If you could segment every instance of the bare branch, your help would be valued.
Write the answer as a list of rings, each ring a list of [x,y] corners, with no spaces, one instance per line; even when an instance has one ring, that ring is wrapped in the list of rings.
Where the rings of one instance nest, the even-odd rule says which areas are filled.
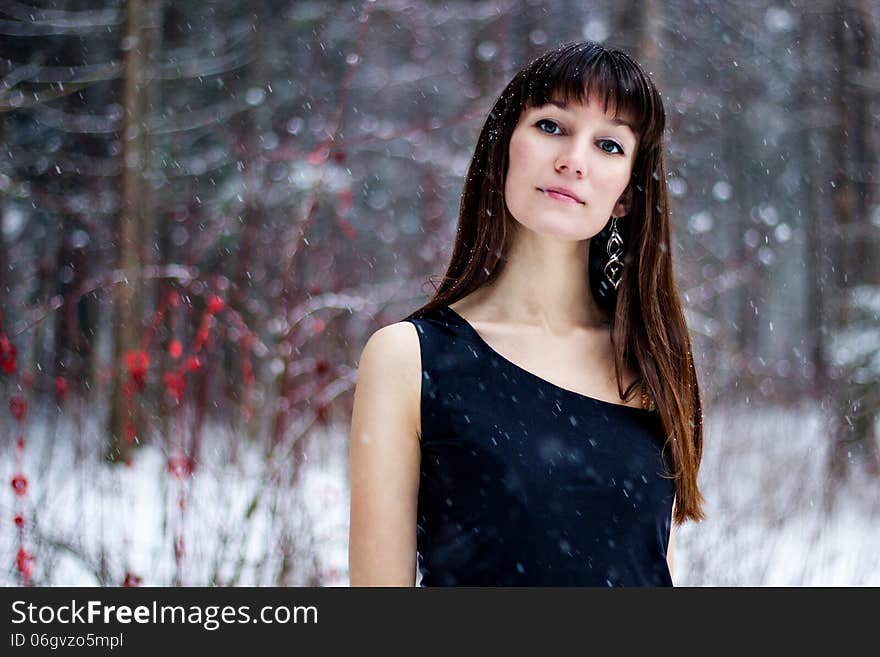
[[[29,24],[48,25],[64,27],[76,26],[103,27],[118,25],[122,22],[122,13],[116,9],[82,10],[77,11],[53,9],[44,9],[13,0],[6,0],[0,8],[6,15],[18,20]]]
[[[26,93],[20,90],[14,89],[0,96],[0,112],[5,112],[35,106],[49,101],[68,96],[80,90],[93,84],[93,79],[77,80],[64,84],[58,83],[59,87],[53,87],[35,92]],[[118,76],[120,64],[114,63],[100,65],[100,71],[94,73],[91,77],[97,80],[113,79]]]
[[[63,26],[46,23],[28,23],[0,20],[0,35],[22,37],[34,37],[60,35],[82,36],[97,33],[105,33],[107,29],[105,26],[88,24]]]

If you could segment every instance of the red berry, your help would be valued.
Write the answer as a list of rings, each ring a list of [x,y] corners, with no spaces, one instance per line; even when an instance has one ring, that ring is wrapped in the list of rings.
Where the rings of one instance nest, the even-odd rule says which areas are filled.
[[[351,223],[341,218],[336,221],[338,226],[342,231],[344,235],[348,240],[352,240],[357,236],[357,232],[355,228],[351,224]]]
[[[176,403],[180,403],[183,398],[186,386],[186,380],[184,374],[179,372],[169,372],[165,374],[164,378],[166,389]]]
[[[128,351],[125,356],[125,364],[131,378],[135,383],[138,389],[142,390],[146,383],[146,378],[147,372],[150,362],[149,355],[143,350],[138,349]]]
[[[26,494],[28,486],[28,480],[24,475],[19,473],[14,476],[11,482],[13,488],[16,495],[20,496],[24,496]]]
[[[0,333],[0,369],[2,369],[5,374],[13,374],[16,369],[16,358],[17,350],[14,344],[10,342],[5,334]]]
[[[23,421],[27,412],[27,403],[23,396],[17,395],[10,398],[10,409],[15,420],[19,422]]]
[[[201,349],[207,343],[209,336],[209,332],[206,327],[202,327],[197,331],[196,338],[194,344],[194,349],[197,351]]]
[[[142,578],[130,572],[126,572],[123,584],[121,585],[124,587],[137,587],[141,585]]]
[[[14,521],[15,525],[19,528],[22,528],[24,525],[24,520],[23,516],[19,514],[14,517]]]
[[[353,202],[353,192],[349,189],[345,189],[340,192],[338,196],[338,201],[337,210],[339,214],[346,214],[352,206]]]
[[[252,364],[249,359],[244,359],[242,363],[242,373],[243,379],[246,385],[251,385],[255,382],[255,377]]]
[[[55,381],[55,390],[57,398],[61,401],[65,400],[67,396],[68,386],[67,380],[62,376],[58,376]]]
[[[16,557],[16,566],[23,576],[28,577],[32,574],[32,564],[33,556],[23,548],[19,548]]]
[[[326,402],[322,402],[318,404],[317,415],[317,420],[321,425],[326,425],[329,419],[329,406]]]
[[[170,342],[169,347],[169,353],[174,360],[178,359],[182,354],[183,350],[182,345],[180,341],[175,339]]]
[[[183,455],[175,456],[168,459],[167,467],[170,474],[176,478],[180,479],[191,474],[192,472],[192,461],[187,457]]]
[[[311,151],[306,158],[309,164],[318,165],[324,162],[329,157],[329,147],[325,144],[319,144],[316,148]]]
[[[223,310],[225,306],[225,302],[218,296],[214,295],[210,297],[208,302],[207,311],[208,313],[213,315],[218,313]]]

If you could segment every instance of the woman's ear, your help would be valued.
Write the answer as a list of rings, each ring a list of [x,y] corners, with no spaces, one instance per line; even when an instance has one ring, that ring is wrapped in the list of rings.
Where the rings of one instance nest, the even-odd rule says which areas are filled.
[[[628,185],[624,192],[620,197],[617,202],[612,213],[613,216],[622,217],[630,212],[632,200],[632,185]]]

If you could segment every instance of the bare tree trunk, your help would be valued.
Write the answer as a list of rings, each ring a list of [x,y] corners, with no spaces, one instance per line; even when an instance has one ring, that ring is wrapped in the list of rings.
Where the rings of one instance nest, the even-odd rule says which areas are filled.
[[[259,137],[267,121],[271,121],[266,104],[241,114],[236,127],[242,152],[238,155],[242,166],[243,194],[245,199],[237,262],[229,267],[235,269],[227,273],[234,282],[230,301],[248,322],[250,317],[248,300],[251,296],[252,280],[250,273],[253,266],[252,260],[264,220],[262,189],[266,183],[266,163],[261,154]],[[271,8],[262,0],[253,4],[253,18],[255,30],[263,36],[256,41],[253,64],[249,68],[250,87],[255,88],[264,87],[267,79],[267,52],[273,52],[274,32],[267,18],[271,13]],[[243,382],[241,377],[228,376],[225,380],[225,394],[227,399],[236,400],[241,399]],[[241,365],[237,349],[218,346],[224,354],[224,369],[228,372],[236,371]]]
[[[876,237],[877,229],[871,222],[871,212],[878,204],[877,175],[878,151],[878,126],[875,120],[879,87],[875,81],[878,74],[878,59],[880,52],[877,47],[877,36],[873,18],[871,0],[859,0],[853,11],[854,66],[858,76],[853,80],[855,101],[853,105],[854,122],[857,132],[853,144],[855,171],[854,179],[856,214],[859,226],[855,248],[855,256],[861,284],[880,285],[880,243]]]
[[[10,295],[10,284],[7,278],[11,270],[6,243],[3,234],[3,230],[0,230],[0,272],[2,272],[0,279],[0,311],[4,311],[4,318],[8,310],[8,298]],[[9,113],[0,113],[0,143],[3,143],[6,132],[7,124]],[[7,317],[1,321],[8,322],[9,318]]]
[[[866,119],[870,114],[870,93],[851,79],[853,70],[863,75],[869,71],[858,68],[870,66],[871,26],[870,13],[855,12],[840,5],[835,9],[833,21],[834,60],[836,64],[835,89],[833,96],[835,119],[831,143],[833,181],[832,198],[836,226],[837,250],[835,331],[860,331],[859,308],[854,304],[852,292],[858,285],[868,282],[863,246],[868,236],[867,193],[856,181],[869,166],[860,157],[875,157],[870,140],[863,140],[863,132],[871,133],[872,125]],[[850,469],[857,463],[864,465],[871,471],[880,473],[880,461],[875,438],[873,409],[877,401],[876,384],[869,381],[866,385],[856,374],[864,364],[855,361],[843,363],[838,384],[832,387],[833,415],[828,483],[830,489],[835,489],[848,478]],[[858,199],[860,190],[865,198]],[[854,158],[859,165],[853,167]]]
[[[655,77],[658,73],[657,42],[659,31],[657,20],[658,9],[655,0],[647,0],[642,2],[638,0],[627,0],[612,5],[610,18],[615,44],[631,52],[640,63],[646,72],[651,72]],[[574,2],[571,6],[573,11],[576,5],[582,15],[584,11],[581,3]]]
[[[636,14],[638,18],[638,50],[639,60],[647,71],[652,71],[656,74],[658,70],[658,56],[657,47],[659,26],[657,20],[658,8],[655,0],[646,0],[635,4]]]
[[[147,0],[144,12],[144,23],[141,30],[143,40],[142,57],[142,68],[144,124],[147,128],[143,136],[143,149],[144,157],[142,195],[143,218],[142,251],[142,262],[146,264],[167,264],[168,252],[165,247],[171,241],[163,239],[168,232],[162,224],[164,216],[162,205],[159,201],[159,181],[162,174],[160,160],[153,155],[157,142],[149,128],[156,117],[161,116],[161,81],[158,77],[158,58],[162,48],[163,0]],[[172,311],[165,314],[162,323],[162,330],[157,337],[161,347],[157,365],[163,372],[168,370],[171,363],[168,348],[172,332]],[[156,422],[162,437],[169,436],[172,411],[163,390],[156,397]],[[160,281],[144,283],[144,298],[149,299],[153,313],[171,289],[170,282]]]
[[[162,46],[162,0],[141,0],[144,2],[143,21],[139,31],[142,40],[141,57],[141,89],[139,90],[142,110],[142,121],[144,128],[142,140],[143,157],[142,161],[141,194],[143,210],[142,217],[142,262],[152,264],[158,261],[158,251],[155,239],[157,218],[158,198],[155,183],[160,172],[156,160],[151,155],[154,145],[153,139],[149,128],[151,117],[158,115],[158,110],[161,100],[161,88],[160,81],[157,77],[157,58]]]
[[[130,417],[131,405],[125,400],[124,388],[129,377],[125,365],[125,354],[138,348],[142,325],[143,295],[141,291],[143,218],[143,177],[145,133],[143,99],[143,42],[144,0],[128,0],[126,4],[126,25],[121,46],[123,50],[122,103],[124,113],[120,136],[122,141],[121,198],[117,239],[117,265],[127,279],[114,288],[115,315],[114,334],[114,376],[108,425],[109,442],[107,452],[107,460],[120,461],[129,456],[133,445],[131,433],[127,431],[127,425],[136,423],[136,418]]]
[[[846,14],[843,8],[837,7],[833,14],[833,34],[834,88],[832,98],[835,119],[832,130],[830,147],[832,168],[832,194],[833,214],[836,225],[835,281],[838,292],[838,302],[835,312],[837,326],[846,326],[849,319],[849,305],[843,302],[844,293],[851,283],[850,277],[853,270],[849,247],[847,243],[853,216],[853,193],[848,164],[850,152],[849,117],[848,106],[850,102],[849,66],[845,39],[846,35],[843,24],[846,19]]]
[[[869,2],[862,0],[852,8],[848,18],[852,40],[852,66],[850,118],[846,125],[852,126],[850,165],[853,215],[850,219],[845,242],[848,246],[850,286],[878,285],[878,260],[875,240],[876,228],[872,226],[870,213],[876,202],[876,181],[877,155],[876,122],[873,118],[877,88],[869,83],[875,73],[878,53],[875,44],[875,31]],[[862,361],[854,363],[853,375],[847,382],[846,409],[852,424],[851,436],[853,451],[871,475],[880,475],[880,452],[877,445],[875,426],[880,395],[880,386],[873,376],[863,377],[858,374],[860,369],[869,370],[870,362]],[[871,331],[874,327],[872,311],[857,306],[853,310],[857,330]]]
[[[815,401],[826,399],[830,388],[828,345],[828,326],[827,299],[832,293],[827,289],[833,283],[829,280],[830,270],[825,263],[829,261],[830,232],[822,206],[821,175],[818,168],[820,145],[813,142],[820,132],[807,125],[800,143],[805,171],[805,214],[807,221],[805,228],[805,268],[808,348],[806,356],[813,365],[812,391]],[[805,116],[810,116],[816,107],[815,99],[821,98],[818,81],[811,71],[811,34],[821,31],[815,17],[809,12],[804,12],[802,27],[801,67],[803,74],[800,98],[802,110]]]

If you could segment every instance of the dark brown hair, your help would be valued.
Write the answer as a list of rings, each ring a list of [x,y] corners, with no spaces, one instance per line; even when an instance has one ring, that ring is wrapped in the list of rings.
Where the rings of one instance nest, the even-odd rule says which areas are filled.
[[[704,519],[703,500],[696,481],[702,454],[702,407],[690,340],[674,278],[671,245],[671,214],[668,203],[663,141],[666,118],[662,98],[651,80],[628,54],[590,42],[566,43],[538,57],[518,72],[496,100],[481,130],[462,193],[456,237],[450,264],[432,299],[404,319],[416,317],[434,308],[450,305],[498,277],[507,255],[516,225],[505,204],[503,193],[507,171],[509,142],[523,110],[545,104],[552,98],[582,104],[595,93],[604,94],[605,112],[613,99],[616,115],[627,115],[639,142],[628,191],[631,195],[630,212],[617,223],[624,242],[623,273],[617,290],[596,280],[603,269],[594,262],[603,255],[602,248],[593,248],[607,230],[591,239],[590,287],[600,306],[609,311],[619,397],[628,400],[637,384],[654,400],[667,439],[663,449],[672,467],[676,499],[675,522]],[[623,392],[621,376],[624,363],[641,376]]]

